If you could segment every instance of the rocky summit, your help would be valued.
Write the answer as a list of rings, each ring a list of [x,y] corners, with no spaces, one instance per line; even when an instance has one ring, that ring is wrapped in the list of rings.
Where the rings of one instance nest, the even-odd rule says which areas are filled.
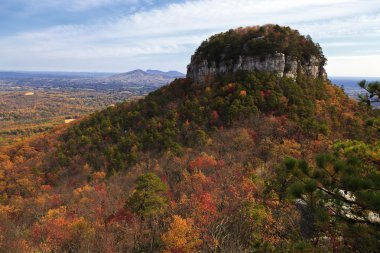
[[[295,78],[300,74],[311,76],[315,78],[321,77],[326,78],[327,76],[324,67],[326,60],[319,45],[314,43],[310,37],[300,35],[298,31],[276,25],[266,25],[243,28],[239,28],[215,35],[204,41],[191,58],[191,62],[188,66],[187,77],[191,78],[198,83],[202,83],[217,76],[223,76],[234,73],[238,71],[260,71],[277,73],[279,77],[287,76],[285,77]]]

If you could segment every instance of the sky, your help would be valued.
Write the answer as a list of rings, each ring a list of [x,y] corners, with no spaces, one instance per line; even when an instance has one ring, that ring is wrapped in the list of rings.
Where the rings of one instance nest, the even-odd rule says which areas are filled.
[[[277,24],[299,30],[303,35],[309,35],[322,46],[324,53],[328,60],[327,71],[330,76],[347,76],[380,77],[380,0],[266,0],[205,0],[199,1],[187,0],[53,0],[0,0],[0,70],[48,71],[124,72],[136,69],[176,70],[185,72],[191,56],[202,41],[214,34],[238,27],[269,24]]]

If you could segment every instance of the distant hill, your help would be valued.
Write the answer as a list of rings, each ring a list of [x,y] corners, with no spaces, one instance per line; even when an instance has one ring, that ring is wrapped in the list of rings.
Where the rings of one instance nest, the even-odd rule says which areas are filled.
[[[114,74],[115,73],[99,72],[64,72],[42,71],[0,71],[0,80],[22,80],[34,78],[61,78],[66,79],[73,78],[71,79],[78,78],[93,78],[108,77]]]
[[[106,90],[110,90],[127,91],[131,88],[135,89],[137,88],[150,91],[167,84],[171,82],[176,78],[181,78],[186,75],[176,71],[170,71],[166,72],[158,70],[149,70],[145,71],[138,69],[129,72],[116,74],[117,73],[83,72],[37,72],[15,71],[0,71],[0,89],[12,89],[9,87],[44,88],[60,88],[83,89]],[[140,95],[146,94],[146,92],[142,92]]]
[[[106,78],[107,80],[112,81],[121,82],[125,84],[132,84],[147,85],[157,87],[167,84],[174,80],[176,78],[184,77],[184,74],[180,73],[181,72],[173,71],[165,72],[157,70],[150,70],[144,71],[139,69],[128,72],[114,75]]]
[[[158,70],[153,70],[149,69],[145,72],[149,74],[159,75],[175,78],[180,78],[185,77],[185,74],[182,73],[177,71],[170,71],[166,72]]]

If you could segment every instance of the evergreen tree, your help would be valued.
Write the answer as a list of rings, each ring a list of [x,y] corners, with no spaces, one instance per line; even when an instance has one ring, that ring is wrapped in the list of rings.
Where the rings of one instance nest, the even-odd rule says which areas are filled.
[[[142,217],[150,217],[158,215],[162,213],[168,204],[167,192],[168,188],[156,174],[152,173],[147,173],[137,178],[136,184],[136,189],[134,193],[130,196],[126,203],[126,207],[138,214]]]

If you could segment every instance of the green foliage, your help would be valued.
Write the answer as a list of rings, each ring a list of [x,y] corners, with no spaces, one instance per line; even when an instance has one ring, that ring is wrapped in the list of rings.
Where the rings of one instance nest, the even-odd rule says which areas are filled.
[[[136,184],[136,189],[126,202],[126,207],[130,209],[134,212],[138,214],[142,217],[151,217],[156,216],[160,214],[164,211],[168,204],[167,192],[168,190],[167,186],[161,180],[156,174],[152,173],[147,173],[137,178]]]
[[[61,138],[62,144],[59,152],[70,158],[80,153],[85,163],[89,164],[95,170],[117,171],[125,169],[135,164],[142,152],[150,151],[159,153],[168,150],[178,155],[182,154],[185,147],[192,147],[205,148],[213,132],[232,126],[238,122],[244,122],[262,114],[281,116],[296,123],[297,131],[301,134],[315,136],[319,134],[327,135],[331,133],[331,123],[317,114],[316,99],[326,99],[329,95],[326,90],[328,84],[324,80],[305,77],[300,77],[296,80],[284,77],[280,78],[274,73],[241,71],[219,79],[212,83],[202,86],[192,83],[190,79],[178,79],[169,85],[149,94],[145,99],[130,103],[125,102],[95,114],[68,129]]]
[[[339,227],[344,226],[346,232],[351,234],[358,226],[362,228],[366,227],[365,232],[373,234],[369,237],[375,237],[380,235],[374,229],[380,226],[379,218],[372,217],[380,217],[380,174],[379,170],[380,154],[380,145],[372,145],[366,144],[360,141],[341,141],[334,144],[330,153],[318,155],[316,158],[316,167],[309,166],[305,161],[288,158],[283,162],[285,170],[290,176],[288,187],[288,192],[291,197],[302,200],[312,211],[316,220],[319,225],[322,232],[326,224],[333,222]],[[373,249],[368,248],[369,252],[373,252],[374,248],[379,247],[379,242],[371,241]],[[347,240],[355,240],[352,238],[347,238]],[[357,239],[362,238],[359,234]]]
[[[267,55],[272,55],[277,52],[282,52],[287,56],[296,58],[306,62],[313,56],[320,58],[323,66],[326,61],[319,44],[315,44],[309,36],[305,37],[299,34],[299,32],[288,27],[283,27],[276,25],[265,25],[267,26],[255,27],[241,28],[214,35],[202,43],[195,53],[194,58],[196,62],[204,59],[208,59],[209,63],[213,61],[218,65],[222,61],[237,61],[240,55],[265,57]]]
[[[365,104],[370,105],[376,103],[380,103],[380,82],[378,81],[367,83],[367,81],[366,80],[362,80],[358,85],[362,88],[368,92],[368,94],[362,95],[360,97],[362,102],[367,103]]]

